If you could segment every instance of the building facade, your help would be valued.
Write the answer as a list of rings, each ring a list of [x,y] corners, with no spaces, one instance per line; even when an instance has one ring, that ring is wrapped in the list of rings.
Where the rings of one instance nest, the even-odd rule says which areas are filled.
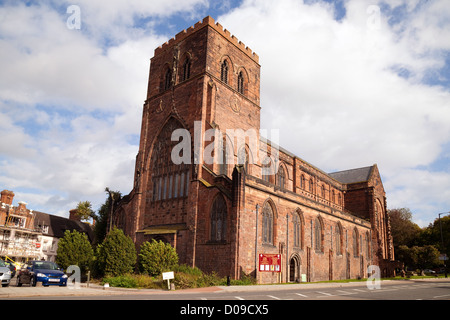
[[[328,174],[310,164],[274,143],[260,136],[260,72],[259,57],[209,16],[155,50],[150,67],[147,96],[143,109],[139,152],[136,158],[134,189],[115,206],[112,221],[130,235],[138,247],[145,241],[155,239],[167,242],[176,248],[181,263],[196,266],[207,272],[215,271],[224,276],[239,278],[245,275],[255,276],[260,283],[296,281],[312,281],[366,277],[368,265],[379,265],[383,275],[391,275],[394,255],[387,211],[385,191],[376,165]],[[276,254],[279,259],[277,270],[260,268],[260,257]]]
[[[76,215],[76,210],[71,210],[69,219],[33,210],[27,208],[27,202],[19,201],[17,206],[13,206],[13,200],[15,195],[13,191],[1,190],[0,207],[0,257],[5,260],[13,261],[18,265],[26,262],[30,260],[38,260],[55,261],[59,239],[63,237],[66,230],[76,230],[79,232],[87,234],[90,241],[93,242],[93,233],[90,225],[82,222]]]

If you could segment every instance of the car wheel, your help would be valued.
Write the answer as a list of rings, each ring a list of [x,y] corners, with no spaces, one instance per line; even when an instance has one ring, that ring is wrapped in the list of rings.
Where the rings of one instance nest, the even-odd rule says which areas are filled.
[[[37,282],[35,277],[32,277],[30,281],[30,285],[34,287],[36,287]]]
[[[17,281],[17,285],[16,283],[17,287],[21,287],[22,285],[21,281],[20,283],[20,279],[18,276]]]

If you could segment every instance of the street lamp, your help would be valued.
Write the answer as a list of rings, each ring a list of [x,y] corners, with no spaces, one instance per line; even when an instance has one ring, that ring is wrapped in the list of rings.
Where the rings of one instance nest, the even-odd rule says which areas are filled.
[[[445,253],[445,247],[443,235],[441,219],[441,215],[445,215],[450,213],[450,212],[444,212],[442,213],[438,213],[440,229],[441,237],[442,246],[442,250],[444,253],[444,268],[445,278],[447,278],[447,272],[446,261],[447,257]]]

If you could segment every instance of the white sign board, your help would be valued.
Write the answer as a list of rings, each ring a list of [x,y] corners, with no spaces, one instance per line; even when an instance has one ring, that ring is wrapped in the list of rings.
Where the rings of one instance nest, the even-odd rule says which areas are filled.
[[[173,272],[168,272],[162,273],[163,279],[163,280],[167,280],[174,279],[174,272],[172,271]]]

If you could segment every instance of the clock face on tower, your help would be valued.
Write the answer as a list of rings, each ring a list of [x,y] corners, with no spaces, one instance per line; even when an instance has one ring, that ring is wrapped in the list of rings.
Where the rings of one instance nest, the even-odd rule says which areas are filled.
[[[239,113],[240,109],[240,104],[239,99],[235,96],[233,96],[230,100],[230,106],[232,110],[236,113]]]

